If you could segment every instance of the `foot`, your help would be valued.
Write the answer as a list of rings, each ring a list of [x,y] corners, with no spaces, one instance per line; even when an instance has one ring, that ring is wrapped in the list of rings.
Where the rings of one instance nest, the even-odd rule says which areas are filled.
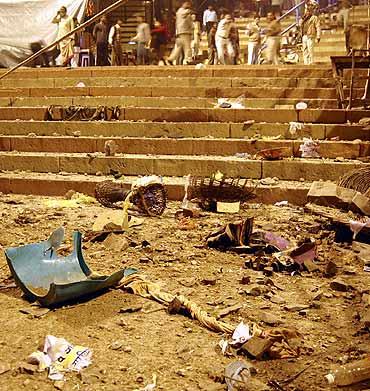
[[[168,65],[173,66],[173,62],[167,59],[165,61],[165,65]]]

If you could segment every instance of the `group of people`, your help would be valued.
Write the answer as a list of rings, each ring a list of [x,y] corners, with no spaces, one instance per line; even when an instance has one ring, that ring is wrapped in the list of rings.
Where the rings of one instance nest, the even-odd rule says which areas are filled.
[[[175,44],[171,53],[167,58],[165,54],[166,46],[170,39],[167,27],[156,20],[152,29],[142,18],[138,18],[137,32],[136,36],[131,38],[131,43],[136,43],[136,64],[141,65],[149,64],[153,58],[149,59],[149,53],[154,53],[156,63],[163,61],[165,65],[195,63],[199,52],[202,34],[206,35],[208,44],[208,64],[212,65],[221,64],[238,64],[240,55],[239,34],[238,28],[231,14],[225,9],[220,10],[219,15],[211,4],[203,13],[202,23],[197,20],[197,15],[192,9],[192,1],[184,1],[176,13],[176,21]],[[264,49],[263,62],[269,64],[279,64],[279,59],[282,27],[279,20],[271,10],[267,15],[267,26],[262,30],[258,13],[246,27],[245,31],[248,40],[247,51],[247,64],[260,64],[261,47]],[[92,34],[96,47],[96,65],[101,66],[109,65],[109,49],[112,53],[110,64],[115,65],[124,65],[121,41],[123,21],[119,20],[110,28],[106,16],[102,16],[99,22],[93,27]],[[315,43],[320,41],[321,30],[319,17],[315,13],[315,0],[306,0],[305,12],[299,21],[299,28],[301,32],[304,64],[310,64],[314,63],[314,49]],[[67,13],[66,7],[62,7],[52,21],[58,25],[58,39],[74,29],[76,22]],[[68,65],[72,60],[75,54],[74,36],[70,36],[58,44],[63,65]]]

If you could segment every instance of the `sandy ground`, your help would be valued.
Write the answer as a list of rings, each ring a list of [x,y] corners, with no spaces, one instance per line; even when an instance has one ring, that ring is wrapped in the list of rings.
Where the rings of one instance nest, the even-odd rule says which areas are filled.
[[[255,228],[275,232],[290,240],[314,239],[318,246],[318,261],[321,271],[293,276],[276,272],[269,278],[282,289],[276,289],[270,285],[262,285],[264,292],[257,296],[247,295],[248,285],[254,283],[262,274],[244,267],[246,256],[208,249],[205,244],[206,235],[237,216],[206,213],[203,217],[193,220],[195,226],[190,230],[180,230],[173,214],[180,204],[171,203],[162,218],[146,218],[141,226],[133,228],[127,236],[131,246],[124,252],[105,247],[103,243],[84,243],[85,260],[95,272],[109,274],[123,267],[135,267],[168,292],[183,294],[214,315],[234,304],[243,305],[239,311],[226,316],[223,320],[236,325],[242,320],[246,323],[256,323],[264,328],[270,327],[271,318],[281,326],[295,328],[301,333],[303,348],[298,358],[277,360],[255,360],[244,358],[257,369],[256,378],[261,382],[252,389],[274,389],[266,385],[269,380],[282,380],[293,375],[310,364],[309,369],[289,384],[284,386],[282,390],[329,390],[324,377],[332,366],[363,357],[370,352],[369,330],[364,328],[361,320],[369,309],[370,273],[363,272],[363,263],[352,250],[350,245],[335,243],[333,232],[325,229],[327,225],[324,219],[304,213],[301,208],[252,205],[241,213],[242,217],[255,216]],[[236,359],[223,356],[217,346],[222,336],[203,327],[195,320],[179,315],[169,315],[161,304],[120,290],[112,290],[90,300],[55,309],[38,319],[19,310],[31,307],[17,288],[0,290],[1,325],[0,330],[0,390],[53,390],[55,385],[47,378],[46,372],[30,374],[20,370],[28,355],[41,346],[47,334],[63,337],[72,343],[87,346],[93,350],[93,363],[80,374],[67,374],[64,390],[133,390],[142,388],[151,381],[153,373],[158,377],[157,389],[169,391],[226,390],[226,385],[220,382],[226,365]],[[105,209],[95,204],[78,208],[51,208],[44,206],[47,198],[31,196],[4,196],[0,197],[0,246],[3,251],[8,247],[45,240],[53,230],[62,225],[66,228],[66,243],[70,245],[72,232],[90,230],[95,219]],[[338,267],[337,277],[325,278],[322,271],[328,261],[334,261]],[[10,273],[2,251],[0,261],[0,281],[9,282]],[[330,289],[330,281],[339,277],[348,285],[348,292],[342,292]],[[370,382],[346,388],[350,390],[370,390]],[[241,278],[250,276],[250,284],[241,284]],[[119,312],[131,308],[141,309],[135,313]],[[215,280],[215,285],[205,285],[203,280]],[[299,305],[308,305],[309,309],[299,310]],[[149,242],[150,246],[142,246],[143,241]]]

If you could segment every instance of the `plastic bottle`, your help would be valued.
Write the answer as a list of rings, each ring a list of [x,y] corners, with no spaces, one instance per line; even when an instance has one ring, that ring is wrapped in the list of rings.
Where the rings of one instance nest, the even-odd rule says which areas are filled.
[[[342,365],[338,367],[325,376],[329,384],[341,386],[345,386],[370,379],[370,356],[364,359],[356,361],[345,365]]]

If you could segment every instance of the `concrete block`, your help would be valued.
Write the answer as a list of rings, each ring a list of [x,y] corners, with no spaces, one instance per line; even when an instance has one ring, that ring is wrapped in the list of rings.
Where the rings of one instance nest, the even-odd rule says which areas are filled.
[[[69,106],[73,104],[71,97],[58,97],[52,96],[50,97],[37,97],[13,98],[12,107],[46,107],[50,105],[56,105]]]
[[[64,87],[54,88],[40,88],[34,87],[36,88],[30,88],[29,91],[29,95],[32,97],[43,97],[48,96],[61,97],[84,96],[90,95],[89,94],[89,88],[87,87],[70,87],[62,88]]]
[[[0,107],[7,107],[11,106],[13,101],[17,100],[19,98],[14,97],[10,98],[11,97],[0,97]]]
[[[299,121],[307,123],[320,123],[329,124],[346,123],[346,111],[338,109],[334,110],[309,109],[308,109],[299,112],[298,117],[299,117]]]
[[[364,130],[362,126],[354,125],[343,124],[341,125],[326,125],[325,130],[326,138],[329,139],[334,137],[338,137],[342,140],[354,140],[358,139],[366,141],[370,141],[370,130]]]
[[[231,87],[255,87],[256,85],[260,85],[264,88],[277,87],[296,87],[296,79],[280,78],[233,78]]]
[[[11,138],[7,136],[0,136],[0,151],[10,151],[11,149]]]
[[[360,167],[361,163],[335,162],[329,161],[329,162],[313,159],[295,159],[293,160],[269,161],[262,161],[262,167],[263,177],[277,177],[284,180],[294,180],[298,181],[302,178],[309,181],[328,180],[336,181],[345,173],[349,171]]]
[[[93,138],[79,137],[80,138],[68,137],[11,137],[11,149],[20,152],[32,152],[77,153],[91,153],[96,152],[97,148],[96,143],[97,139]]]
[[[354,159],[360,157],[360,148],[361,144],[359,143],[348,142],[340,141],[320,141],[320,145],[319,152],[320,156],[326,158],[333,158],[342,157],[348,159]],[[299,148],[303,141],[294,141],[294,156],[299,157],[301,156],[301,151],[300,153]]]
[[[278,77],[278,70],[275,68],[265,68],[253,67],[250,66],[246,67],[222,67],[213,69],[213,76],[216,77],[242,78],[259,77],[264,77],[273,78]]]
[[[181,176],[189,174],[196,175],[210,175],[218,170],[230,176],[239,176],[249,178],[260,178],[261,172],[261,162],[252,160],[239,160],[234,158],[208,157],[210,158],[200,157],[198,158],[189,156],[189,157],[181,156],[183,157],[159,158],[157,157],[154,161],[154,173],[167,176]]]
[[[35,120],[44,121],[46,114],[46,109],[41,107],[37,108],[31,107],[23,107],[19,108],[15,107],[11,108],[7,107],[0,107],[0,118],[2,121],[7,120],[31,120],[31,119]]]
[[[239,110],[235,110],[235,122],[245,122],[250,120],[254,120],[259,122],[276,123],[288,123],[292,121],[297,121],[297,116],[295,110],[283,109],[278,110],[274,109],[241,109]]]
[[[115,87],[110,86],[109,88],[105,87],[89,87],[89,95],[98,97],[110,95],[108,96],[151,96],[152,87],[119,87],[115,86]]]
[[[352,123],[357,123],[363,118],[369,117],[369,111],[367,110],[360,110],[353,109],[349,110],[346,110],[346,120]],[[370,129],[369,132],[370,134]]]
[[[208,112],[208,120],[211,122],[236,122],[236,115],[237,109],[231,109],[229,108],[225,109],[219,108],[215,108],[213,109],[209,109]]]
[[[18,170],[23,171],[44,172],[59,172],[59,158],[60,157],[33,153],[35,154],[17,154],[11,153],[13,154],[0,153],[0,170],[13,171]]]
[[[8,177],[0,177],[0,192],[6,194],[12,193],[12,190],[10,184],[10,178]]]
[[[369,157],[370,155],[370,142],[362,142],[360,145],[360,156],[363,157]]]
[[[208,122],[208,109],[167,109],[145,108],[126,108],[125,113],[125,120],[144,120],[158,122],[166,121],[167,122],[183,122],[187,121],[196,122]]]
[[[99,156],[93,156],[89,157],[85,156],[72,155],[68,156],[64,155],[60,157],[60,171],[75,173],[83,173],[94,174],[97,172],[101,172],[104,174],[109,174],[111,168],[126,173],[126,166],[125,161],[122,156],[109,157]]]
[[[310,78],[302,77],[297,79],[297,87],[300,88],[334,88],[335,84],[334,79],[330,78],[331,79],[315,78]]]
[[[10,88],[21,88],[42,87],[54,87],[54,79],[50,78],[40,79],[29,78],[25,79],[8,79],[6,78],[0,81],[0,85],[1,87]]]
[[[30,95],[30,89],[28,88],[1,88],[0,91],[0,97],[10,97],[25,96],[25,97]]]

